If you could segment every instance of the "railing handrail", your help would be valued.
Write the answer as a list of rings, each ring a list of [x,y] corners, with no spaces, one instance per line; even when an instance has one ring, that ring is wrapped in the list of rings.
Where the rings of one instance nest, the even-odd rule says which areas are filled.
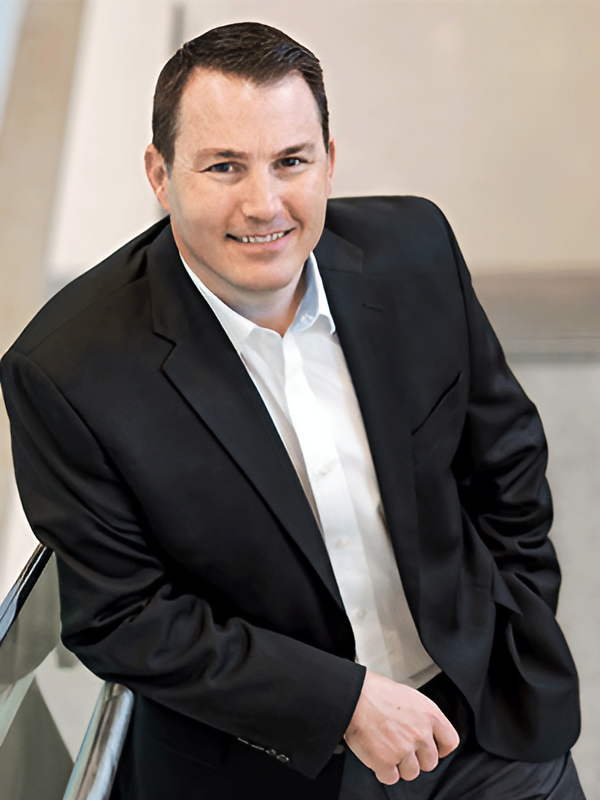
[[[63,800],[108,800],[132,712],[134,697],[129,689],[114,683],[105,683],[97,701],[66,790]],[[39,544],[11,589],[0,605],[0,647],[52,555],[50,548]],[[10,725],[33,677],[33,672],[20,681],[4,688],[2,699],[4,707],[11,700],[10,715],[5,718],[5,727]],[[18,698],[15,692],[20,686],[24,691],[18,691]]]
[[[99,697],[73,769],[63,800],[108,800],[130,719],[134,700],[133,693],[125,687],[114,683],[106,683]]]
[[[14,584],[0,605],[0,646],[12,624],[31,592],[52,554],[52,550],[40,544],[34,552],[25,566]]]
[[[52,553],[48,548],[39,545],[32,555],[0,606],[0,646],[2,646],[12,625],[43,571]],[[33,680],[33,671],[10,683],[2,685],[0,693],[0,747],[3,742],[25,696]]]

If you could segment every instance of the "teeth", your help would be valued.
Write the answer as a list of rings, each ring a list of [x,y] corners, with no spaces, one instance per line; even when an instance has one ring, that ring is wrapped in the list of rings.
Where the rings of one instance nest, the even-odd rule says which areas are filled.
[[[281,238],[285,235],[285,231],[281,231],[273,234],[269,234],[265,236],[244,236],[240,237],[243,243],[266,243],[277,240]]]

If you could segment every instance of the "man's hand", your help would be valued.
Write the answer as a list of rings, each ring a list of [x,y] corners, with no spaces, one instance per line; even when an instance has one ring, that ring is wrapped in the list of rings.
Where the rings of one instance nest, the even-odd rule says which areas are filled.
[[[452,725],[434,702],[418,691],[373,672],[367,671],[360,697],[344,738],[349,747],[364,764],[374,771],[378,780],[382,783],[390,785],[400,780],[414,780],[422,770],[428,772],[435,768],[440,757],[446,756],[459,745],[459,736]]]

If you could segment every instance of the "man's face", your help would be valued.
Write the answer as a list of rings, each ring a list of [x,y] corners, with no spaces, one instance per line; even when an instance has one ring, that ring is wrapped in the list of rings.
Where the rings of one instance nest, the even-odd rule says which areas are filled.
[[[304,263],[322,233],[333,168],[333,152],[325,149],[317,106],[309,87],[297,72],[273,84],[257,85],[239,77],[199,68],[191,77],[182,95],[174,161],[168,176],[162,158],[151,144],[146,155],[147,172],[160,202],[169,213],[176,242],[187,263],[213,292],[231,304],[247,301],[249,296],[268,296],[296,285]]]

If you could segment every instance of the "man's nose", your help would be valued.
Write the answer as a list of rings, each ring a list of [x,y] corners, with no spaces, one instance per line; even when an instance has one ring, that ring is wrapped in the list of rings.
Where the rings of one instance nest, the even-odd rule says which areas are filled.
[[[245,217],[258,221],[267,222],[275,218],[281,209],[281,200],[279,182],[276,177],[272,175],[266,170],[253,170],[242,183],[241,209]]]

